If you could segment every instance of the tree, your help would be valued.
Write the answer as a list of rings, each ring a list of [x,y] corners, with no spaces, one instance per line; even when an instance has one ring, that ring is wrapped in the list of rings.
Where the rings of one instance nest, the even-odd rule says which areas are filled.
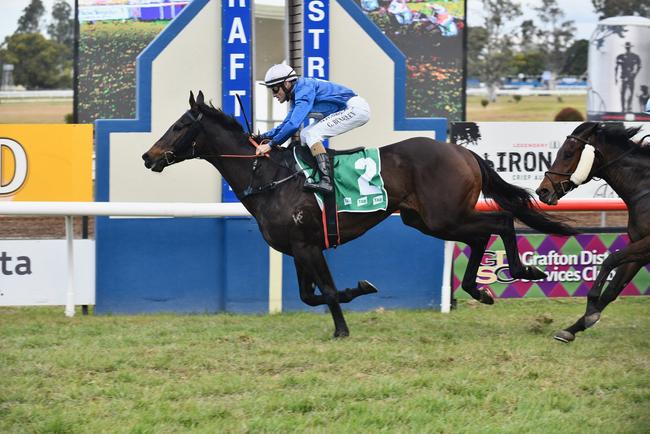
[[[59,42],[48,40],[39,33],[22,33],[12,35],[6,39],[6,48],[0,51],[0,63],[14,64],[14,82],[29,89],[42,89],[71,88],[72,64],[70,50]]]
[[[538,31],[538,36],[540,43],[538,46],[545,55],[545,65],[551,73],[551,79],[550,86],[554,87],[555,80],[565,63],[566,48],[571,45],[576,29],[572,21],[561,21],[565,14],[558,4],[556,0],[541,0],[541,5],[534,8],[539,14],[539,18],[543,25]]]
[[[15,32],[16,34],[23,33],[40,33],[40,23],[45,11],[42,0],[31,0],[30,4],[23,10],[23,14],[18,21],[18,26]]]
[[[646,17],[650,17],[650,0],[592,0],[592,3],[596,12],[600,14],[599,18],[602,19],[613,16],[636,15]]]
[[[564,65],[561,71],[561,74],[573,76],[582,76],[586,74],[588,65],[588,59],[589,41],[584,39],[574,42],[573,44],[566,52]]]
[[[545,56],[542,52],[533,50],[518,52],[512,57],[509,68],[512,75],[523,74],[530,77],[535,77],[540,76],[544,69]]]
[[[483,16],[484,41],[478,52],[473,55],[468,56],[468,66],[471,71],[475,71],[478,76],[487,86],[489,100],[496,101],[496,89],[501,77],[505,75],[512,55],[512,37],[508,24],[521,15],[521,7],[512,0],[483,0],[484,18]],[[470,30],[467,40],[471,40],[474,36]]]
[[[72,6],[64,0],[59,0],[53,5],[52,12],[52,20],[47,29],[49,36],[54,40],[72,49],[74,42],[74,19],[72,16]]]

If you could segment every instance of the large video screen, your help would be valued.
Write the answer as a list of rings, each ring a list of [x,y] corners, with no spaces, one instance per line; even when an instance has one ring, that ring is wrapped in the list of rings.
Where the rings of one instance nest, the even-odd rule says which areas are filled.
[[[363,11],[372,21],[400,50],[405,56],[407,61],[406,104],[406,115],[411,118],[428,117],[444,117],[452,121],[461,121],[464,115],[464,79],[465,73],[464,50],[465,20],[466,7],[465,0],[426,1],[418,0],[355,0]]]
[[[135,117],[136,58],[142,51],[191,0],[180,1],[166,0],[79,0],[79,22],[80,26],[79,47],[79,79],[77,92],[78,100],[78,123],[91,123],[98,119],[130,119]]]

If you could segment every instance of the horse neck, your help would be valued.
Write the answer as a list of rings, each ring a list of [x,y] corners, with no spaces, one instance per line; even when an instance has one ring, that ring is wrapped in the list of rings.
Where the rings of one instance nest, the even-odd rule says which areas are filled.
[[[609,160],[615,162],[607,167],[597,175],[607,182],[610,186],[623,200],[627,204],[629,208],[636,198],[647,193],[650,194],[650,179],[646,177],[650,170],[650,158],[637,154],[633,152],[620,158],[621,153],[626,151],[612,151],[606,156],[607,158],[604,164],[608,164]],[[615,161],[618,157],[621,160]]]
[[[222,132],[218,135],[208,133],[209,138],[206,143],[206,154],[203,158],[214,166],[237,194],[241,192],[247,187],[250,180],[252,162],[253,158],[244,158],[228,157],[231,155],[254,155],[255,151],[246,134],[235,132]]]

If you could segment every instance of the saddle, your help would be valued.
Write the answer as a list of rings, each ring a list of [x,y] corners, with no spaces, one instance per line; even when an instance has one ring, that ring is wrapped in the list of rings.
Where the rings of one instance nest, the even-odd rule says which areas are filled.
[[[340,239],[336,198],[336,187],[334,181],[334,163],[333,158],[337,155],[342,155],[353,154],[365,150],[364,146],[351,149],[343,150],[326,149],[330,162],[332,182],[333,189],[332,193],[323,197],[323,223],[325,235],[325,248],[335,247],[340,243]],[[317,172],[317,164],[315,158],[307,146],[302,146],[299,141],[293,141],[288,148],[294,151],[302,161]]]

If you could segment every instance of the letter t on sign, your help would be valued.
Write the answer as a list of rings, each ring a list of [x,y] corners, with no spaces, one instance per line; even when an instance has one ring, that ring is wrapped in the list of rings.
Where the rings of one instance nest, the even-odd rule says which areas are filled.
[[[221,9],[222,26],[222,74],[221,105],[225,113],[233,115],[243,126],[246,122],[234,95],[240,95],[244,107],[252,116],[252,47],[251,43],[252,29],[252,21],[251,0],[227,0]],[[222,191],[222,202],[234,202],[238,200],[231,189],[224,180]]]
[[[304,6],[304,34],[307,35],[304,40],[303,52],[304,52],[303,64],[306,65],[305,76],[324,79],[329,79],[329,0],[306,0]]]

